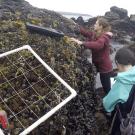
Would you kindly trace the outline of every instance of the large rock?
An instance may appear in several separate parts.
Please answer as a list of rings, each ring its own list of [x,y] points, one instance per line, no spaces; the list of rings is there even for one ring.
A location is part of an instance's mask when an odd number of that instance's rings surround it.
[[[120,17],[118,13],[112,12],[106,12],[105,14],[105,18],[109,20],[110,21],[112,21],[120,19]]]
[[[128,15],[128,11],[126,9],[115,7],[117,6],[114,6],[110,8],[110,11],[115,13],[119,14],[120,18],[123,19],[127,17]]]
[[[134,25],[135,23],[135,15],[130,15],[130,20]]]
[[[129,24],[130,22],[128,20],[124,20],[120,19],[122,20],[115,20],[111,22],[111,24],[114,30],[115,29],[119,31],[125,31],[129,32],[133,29],[132,28]]]
[[[79,16],[76,21],[78,24],[83,26],[84,24],[84,22],[83,17]]]

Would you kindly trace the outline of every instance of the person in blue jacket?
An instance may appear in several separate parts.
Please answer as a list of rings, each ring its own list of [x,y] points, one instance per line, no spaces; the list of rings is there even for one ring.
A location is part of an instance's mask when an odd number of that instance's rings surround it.
[[[135,83],[135,56],[132,50],[126,47],[124,47],[120,49],[116,52],[115,59],[115,61],[118,69],[118,73],[116,77],[115,78],[115,82],[112,87],[108,94],[103,98],[103,107],[105,108],[106,112],[112,112],[114,111],[117,104],[122,104],[126,103],[129,97],[130,92],[132,88]],[[117,129],[118,127],[120,125],[117,125]],[[115,135],[115,133],[111,134],[114,135]],[[114,130],[116,130],[115,128]]]

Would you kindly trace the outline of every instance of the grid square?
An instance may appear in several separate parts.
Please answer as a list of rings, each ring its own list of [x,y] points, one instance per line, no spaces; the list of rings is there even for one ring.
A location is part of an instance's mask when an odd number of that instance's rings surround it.
[[[13,79],[9,81],[9,83],[16,92],[19,92],[29,87],[30,87],[30,83],[28,79],[23,75],[19,75],[17,76]]]
[[[52,108],[59,104],[60,102],[60,97],[57,95],[52,91],[47,95],[46,95],[45,99],[44,99],[47,104]]]
[[[6,101],[6,103],[7,105],[14,114],[20,113],[24,108],[25,107],[26,108],[27,107],[25,103],[23,101],[19,96],[20,95],[17,95],[13,97]]]
[[[27,72],[23,75],[25,75],[25,78],[27,78],[27,82],[28,81],[32,84],[40,81],[41,79],[41,78],[36,72],[31,69],[31,70]]]
[[[17,71],[17,67],[14,65],[10,64],[9,66],[5,66],[1,68],[1,73],[5,80],[10,80],[14,78],[15,78]]]
[[[37,59],[33,56],[31,57],[26,59],[27,64],[28,63],[31,68],[34,68],[42,65],[38,60],[37,62]],[[32,64],[31,62],[32,60]],[[42,67],[43,67],[44,66],[42,66]]]
[[[10,65],[8,58],[6,56],[1,58],[0,59],[0,65],[1,69],[0,69],[1,71],[2,67],[6,67]]]
[[[38,67],[33,67],[32,65],[33,72],[35,72],[39,77],[43,78],[47,76],[51,75],[49,71],[46,70],[48,69],[45,69],[43,65],[39,64],[41,65],[36,66]],[[30,64],[30,66],[31,66],[31,65]]]
[[[59,85],[55,90],[55,94],[59,96],[60,96],[61,100],[68,98],[67,97],[70,93],[71,92],[66,90],[68,89],[64,86],[63,85]]]
[[[45,81],[46,83],[49,87],[54,89],[55,88],[61,84],[53,75],[49,75],[44,78],[43,79],[44,83]]]
[[[30,106],[30,108],[37,116],[42,117],[42,114],[45,114],[51,110],[51,107],[44,101],[46,100],[39,99],[39,100]]]
[[[7,82],[3,82],[5,83],[0,84],[0,95],[5,102],[10,98],[14,96],[15,94],[16,96],[16,93],[9,83]]]
[[[4,83],[6,80],[0,71],[0,84]]]
[[[48,94],[51,90],[48,85],[43,81],[45,80],[40,80],[39,82],[33,85],[34,90],[37,91],[37,94],[38,92],[41,97],[42,97]]]
[[[40,96],[32,87],[30,87],[26,89],[20,93],[19,94],[19,95],[25,104],[27,104],[28,107],[30,105],[34,103],[32,102],[37,102],[35,101],[39,100]]]
[[[13,63],[11,64],[16,64],[14,63],[18,62],[18,60],[20,57],[19,52],[15,52],[17,53],[13,53],[7,56],[6,56],[8,60],[8,62]]]
[[[17,118],[23,126],[24,127],[26,128],[37,120],[38,117],[34,114],[32,110],[28,109],[24,109],[23,111],[16,116]]]

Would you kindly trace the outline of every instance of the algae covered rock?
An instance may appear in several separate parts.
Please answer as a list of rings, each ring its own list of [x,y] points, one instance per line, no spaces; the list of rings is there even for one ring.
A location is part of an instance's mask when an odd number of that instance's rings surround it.
[[[42,135],[66,135],[64,134],[71,135],[98,134],[98,129],[94,115],[96,110],[95,111],[96,102],[94,90],[95,80],[95,72],[92,64],[82,55],[85,48],[80,47],[73,43],[68,40],[68,36],[76,36],[74,32],[75,25],[74,22],[66,18],[55,12],[44,9],[40,9],[33,7],[27,2],[23,0],[1,0],[0,3],[0,53],[5,52],[19,47],[28,44],[34,49],[41,58],[69,84],[78,92],[78,96],[69,103],[59,111],[53,116],[36,128],[31,134]],[[42,26],[54,28],[61,31],[67,35],[62,38],[56,38],[43,35],[36,33],[32,33],[25,27],[27,22],[37,25]],[[16,68],[14,66],[4,70],[6,75],[10,78],[15,76],[17,77],[20,75],[22,70],[27,70],[28,66],[22,64],[20,68],[15,71]],[[15,111],[13,112],[22,111],[24,103],[20,102],[18,98],[15,98],[7,105]],[[22,123],[25,123],[26,127],[30,123],[34,122],[34,116],[31,116],[31,112],[27,111],[20,116]],[[22,130],[20,124],[10,119],[11,134],[16,135]],[[10,94],[8,90],[9,86],[2,85],[4,81],[1,74],[0,79],[0,84],[2,91],[0,90],[3,95],[11,96],[14,92],[12,90]],[[44,103],[43,102],[31,107],[35,112],[41,116],[44,114]],[[23,78],[19,78],[11,84],[19,88],[22,84],[24,88],[28,83]],[[27,102],[32,99],[32,100],[36,99],[32,91],[29,93],[20,95],[23,97],[28,97]],[[36,81],[36,75],[32,73],[26,77],[32,82]],[[5,60],[1,60],[0,63],[1,68],[0,72],[3,72]],[[35,86],[39,93],[43,94],[42,84],[40,87]],[[29,64],[32,65],[37,65],[32,57],[30,57]],[[46,76],[46,72],[42,72],[42,69],[35,71],[42,75]],[[58,83],[57,81],[51,78],[50,85]],[[1,108],[5,109],[2,101],[1,103]],[[23,55],[28,56],[30,55],[24,52]],[[17,55],[12,58],[17,59]],[[6,97],[4,100],[8,102]],[[38,98],[42,98],[39,95]]]

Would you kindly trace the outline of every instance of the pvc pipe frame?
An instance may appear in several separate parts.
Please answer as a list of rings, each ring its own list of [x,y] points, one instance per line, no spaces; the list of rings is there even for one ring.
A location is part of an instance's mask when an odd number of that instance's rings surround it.
[[[4,135],[3,131],[0,129],[0,135]]]
[[[69,97],[68,97],[60,103],[50,111],[35,122],[30,126],[24,130],[24,131],[19,134],[20,135],[25,135],[32,131],[34,129],[39,125],[46,120],[51,116],[63,106],[73,98],[77,95],[76,91],[69,86],[61,77],[50,68],[51,67],[47,65],[34,51],[29,45],[25,45],[21,47],[10,51],[6,52],[2,54],[0,54],[0,58],[11,54],[25,49],[29,50],[43,65],[47,70],[51,73],[65,86],[71,93]]]

